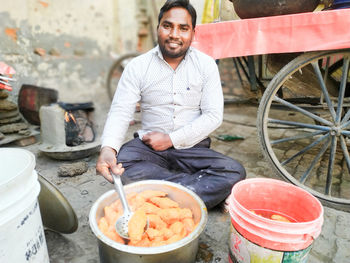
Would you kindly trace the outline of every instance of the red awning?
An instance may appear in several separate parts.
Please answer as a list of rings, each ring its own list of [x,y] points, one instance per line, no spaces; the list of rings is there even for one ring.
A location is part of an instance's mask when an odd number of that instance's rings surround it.
[[[192,45],[200,50],[216,59],[222,58],[273,53],[282,53],[323,50],[350,48],[350,9],[335,10],[278,16],[237,20],[207,24],[197,25],[196,32]]]

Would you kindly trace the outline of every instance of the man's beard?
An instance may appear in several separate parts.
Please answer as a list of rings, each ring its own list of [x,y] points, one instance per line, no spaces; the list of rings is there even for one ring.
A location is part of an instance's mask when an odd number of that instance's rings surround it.
[[[185,55],[188,49],[188,48],[184,50],[180,50],[178,53],[174,53],[170,52],[165,48],[165,44],[163,45],[159,45],[160,49],[162,53],[163,57],[173,58],[177,58],[181,57]]]

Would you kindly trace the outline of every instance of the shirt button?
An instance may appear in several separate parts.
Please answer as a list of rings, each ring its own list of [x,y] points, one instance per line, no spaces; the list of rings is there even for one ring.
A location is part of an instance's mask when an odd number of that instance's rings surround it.
[[[174,95],[176,95],[176,92],[174,92]]]
[[[174,119],[177,117],[173,116]]]

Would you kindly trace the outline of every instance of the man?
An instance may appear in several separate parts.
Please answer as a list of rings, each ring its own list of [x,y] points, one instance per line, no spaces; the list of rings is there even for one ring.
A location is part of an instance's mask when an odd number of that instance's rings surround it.
[[[168,0],[161,9],[159,14],[157,31],[158,37],[158,46],[128,63],[119,82],[105,126],[102,138],[102,147],[96,167],[98,173],[102,174],[108,181],[113,182],[110,171],[116,174],[123,174],[122,178],[124,182],[152,179],[166,180],[178,183],[187,187],[197,193],[209,208],[213,207],[223,201],[230,193],[232,186],[237,182],[245,178],[245,170],[238,162],[210,149],[210,139],[208,135],[221,125],[223,114],[223,97],[220,78],[217,66],[212,58],[190,46],[194,36],[196,20],[196,12],[188,0]],[[140,101],[142,120],[142,128],[133,139],[122,146],[124,137],[138,101]]]

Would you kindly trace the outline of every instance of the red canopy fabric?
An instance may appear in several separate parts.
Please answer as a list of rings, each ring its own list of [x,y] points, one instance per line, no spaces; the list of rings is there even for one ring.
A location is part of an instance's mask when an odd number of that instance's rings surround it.
[[[249,19],[235,20],[231,21],[197,25],[195,36],[192,45],[215,59],[253,55],[276,53],[282,53],[323,50],[350,48],[350,9],[341,9],[337,10],[333,10],[278,16]]]

